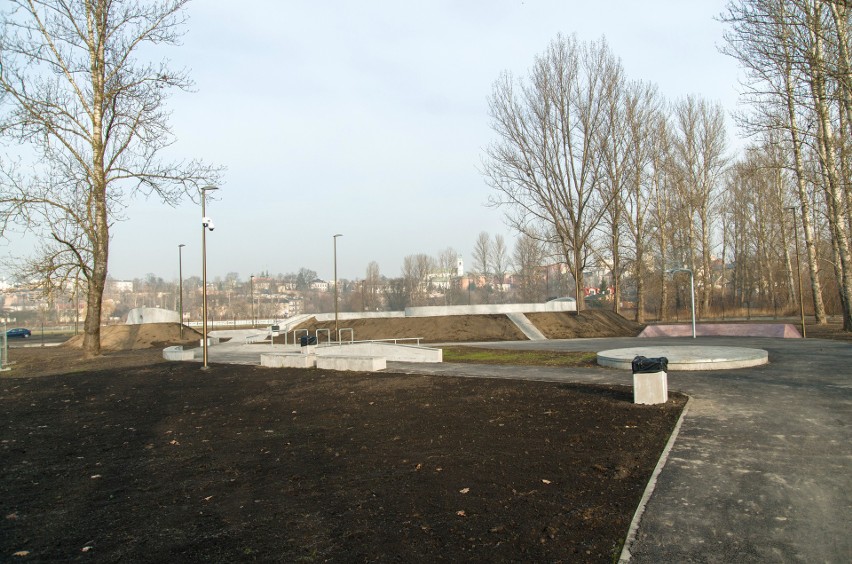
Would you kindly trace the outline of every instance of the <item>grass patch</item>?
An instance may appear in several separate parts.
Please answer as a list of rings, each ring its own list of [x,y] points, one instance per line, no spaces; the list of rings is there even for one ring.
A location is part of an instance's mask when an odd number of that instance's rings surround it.
[[[540,366],[563,367],[588,367],[597,366],[595,352],[567,352],[495,349],[474,347],[443,347],[443,361],[454,363],[496,364],[507,365]]]

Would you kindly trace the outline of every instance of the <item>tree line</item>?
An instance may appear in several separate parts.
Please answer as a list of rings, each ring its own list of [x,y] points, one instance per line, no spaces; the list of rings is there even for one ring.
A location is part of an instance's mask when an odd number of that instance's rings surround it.
[[[557,36],[535,60],[526,77],[503,73],[494,84],[488,103],[495,140],[484,150],[483,173],[492,190],[490,203],[503,211],[508,222],[523,240],[539,244],[546,253],[565,263],[576,282],[592,264],[606,264],[611,272],[617,310],[626,283],[635,297],[637,322],[651,306],[665,316],[670,307],[670,277],[673,269],[689,269],[695,277],[699,314],[709,314],[713,305],[740,307],[769,303],[786,308],[796,301],[795,231],[803,238],[811,308],[818,323],[825,323],[827,295],[842,316],[845,329],[852,330],[852,262],[849,235],[852,228],[852,190],[850,186],[852,127],[848,30],[850,11],[845,2],[826,0],[743,0],[730,3],[721,18],[727,25],[725,52],[737,58],[749,74],[744,95],[749,108],[735,117],[751,140],[742,155],[732,155],[728,146],[724,111],[720,104],[692,95],[673,101],[666,100],[652,83],[630,79],[604,39],[583,43],[574,36]],[[584,294],[577,287],[578,308],[584,308]],[[648,304],[649,288],[653,288],[657,304]]]

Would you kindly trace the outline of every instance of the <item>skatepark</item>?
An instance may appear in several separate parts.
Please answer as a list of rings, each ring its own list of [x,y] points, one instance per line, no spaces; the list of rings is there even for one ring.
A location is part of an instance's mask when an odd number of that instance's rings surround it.
[[[792,325],[771,324],[714,324],[690,338],[687,325],[656,326],[644,336],[573,339],[549,339],[526,328],[523,338],[513,341],[467,342],[468,346],[561,351],[596,351],[602,368],[565,369],[441,363],[440,343],[398,342],[341,344],[321,342],[311,353],[320,356],[383,357],[380,370],[396,373],[441,375],[471,378],[506,378],[561,382],[582,382],[631,385],[630,360],[636,355],[669,357],[668,389],[688,394],[691,398],[638,510],[620,561],[641,562],[701,562],[754,561],[844,562],[852,560],[852,543],[848,534],[852,491],[849,468],[852,457],[849,415],[852,411],[852,344],[818,339],[804,339]],[[261,354],[302,356],[296,333],[285,344],[247,342],[247,334],[230,333],[230,342],[209,347],[211,362],[261,363]],[[366,346],[381,347],[364,354]],[[314,333],[322,342],[324,332]],[[337,369],[348,369],[338,362]]]

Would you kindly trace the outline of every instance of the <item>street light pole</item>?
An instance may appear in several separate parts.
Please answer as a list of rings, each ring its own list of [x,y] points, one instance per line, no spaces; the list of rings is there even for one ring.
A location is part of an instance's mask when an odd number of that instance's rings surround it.
[[[182,248],[185,247],[185,244],[178,244],[179,252],[179,313],[180,335],[180,339],[183,340],[183,324],[184,320],[183,311],[183,304],[182,300],[183,296],[182,287]]]
[[[250,277],[250,288],[251,306],[252,324],[252,328],[255,328],[256,324],[255,313],[254,296],[253,281],[256,276],[252,275]]]
[[[691,300],[692,334],[692,338],[696,339],[696,328],[695,305],[694,275],[691,269],[684,268],[679,268],[675,269],[671,269],[666,272],[673,274],[680,272],[684,272],[689,273],[690,277],[690,286],[691,290],[690,294]]]
[[[791,210],[793,213],[794,236],[795,240],[795,249],[797,270],[799,297],[800,310],[802,333],[802,337],[806,339],[806,333],[804,307],[803,291],[800,264],[800,259],[798,237],[796,207],[788,207],[784,209]]]
[[[339,341],[338,297],[337,268],[337,252],[336,250],[337,246],[336,242],[337,238],[342,236],[342,234],[336,234],[333,236],[334,248],[334,291],[335,313],[335,338]]]
[[[203,298],[202,303],[202,322],[203,326],[202,333],[203,363],[202,370],[208,370],[208,364],[207,304],[206,261],[206,232],[209,227],[212,231],[213,227],[206,215],[206,192],[219,189],[215,186],[205,186],[199,189],[201,193],[202,215],[202,281],[203,287],[202,294]]]

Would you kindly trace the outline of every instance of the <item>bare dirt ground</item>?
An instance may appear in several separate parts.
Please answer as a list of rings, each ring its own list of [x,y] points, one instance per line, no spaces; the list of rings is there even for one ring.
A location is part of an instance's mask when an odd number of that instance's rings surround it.
[[[526,340],[525,336],[505,314],[435,317],[383,318],[349,320],[339,320],[339,328],[352,328],[356,340],[369,340],[405,337],[419,338],[424,342],[452,342]],[[644,326],[628,320],[612,312],[595,310],[576,313],[526,313],[527,318],[549,338],[606,337],[637,336]],[[334,333],[335,326],[334,321],[322,322],[311,320],[300,325],[295,329],[307,329],[313,333],[318,329],[326,329]]]
[[[629,320],[611,311],[601,310],[587,310],[575,313],[560,312],[546,313],[530,313],[525,316],[549,339],[595,338],[614,337],[636,337],[645,326]]]
[[[602,562],[617,557],[635,507],[686,398],[676,395],[664,406],[636,406],[624,388],[447,378],[215,365],[203,373],[197,363],[158,363],[37,378],[0,378],[0,557],[1,561],[206,562],[243,561],[549,561]]]
[[[179,323],[152,323],[150,324],[128,325],[113,325],[102,327],[101,332],[101,346],[104,351],[119,351],[158,348],[179,344],[186,345],[198,345],[201,338],[201,333],[185,325],[182,331]],[[75,348],[83,347],[83,335],[81,334],[69,339],[63,346]]]
[[[143,327],[135,332],[122,328],[104,332],[112,350],[89,360],[75,346],[10,349],[13,370],[0,374],[0,562],[96,561],[101,562],[344,561],[413,562],[450,561],[613,562],[618,554],[636,505],[687,398],[673,393],[665,406],[634,406],[629,388],[514,381],[284,369],[215,364],[205,373],[197,363],[170,363],[162,360],[161,347],[175,343],[168,327]],[[431,338],[441,342],[458,323],[433,320]],[[504,334],[501,321],[489,320],[491,338]],[[538,321],[547,335],[570,331]],[[404,327],[406,334],[430,335],[424,326]],[[827,327],[822,335],[809,329],[809,336],[847,336]],[[381,327],[374,338],[390,338]]]

